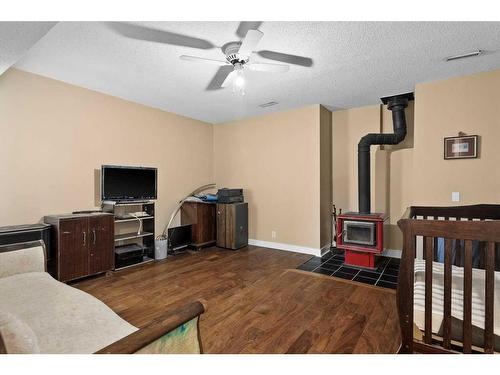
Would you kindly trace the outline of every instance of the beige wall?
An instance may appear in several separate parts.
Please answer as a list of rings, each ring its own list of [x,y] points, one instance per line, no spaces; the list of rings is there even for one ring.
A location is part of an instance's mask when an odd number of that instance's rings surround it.
[[[333,160],[332,155],[332,112],[322,106],[320,106],[320,185],[320,241],[321,247],[330,246],[332,221],[331,217],[332,203],[332,164]]]
[[[0,165],[2,208],[0,212],[0,226],[38,222],[44,215],[70,212],[76,210],[92,209],[96,206],[95,171],[103,164],[138,165],[158,167],[157,231],[161,231],[177,201],[194,188],[213,181],[213,125],[154,109],[57,81],[21,71],[11,69],[0,77]]]
[[[389,237],[385,247],[392,249],[401,249],[402,237],[396,223],[406,208],[411,205],[445,205],[485,203],[500,203],[500,153],[496,144],[500,135],[500,71],[496,71],[417,85],[415,91],[415,102],[407,108],[408,130],[407,139],[400,146],[372,147],[372,210],[390,213]],[[357,210],[357,144],[361,136],[369,132],[392,132],[392,121],[390,112],[377,105],[333,112],[333,202],[345,210]],[[443,137],[458,135],[458,131],[480,135],[480,155],[479,159],[443,160]],[[452,191],[460,191],[461,199],[458,204],[451,201]]]
[[[0,214],[0,226],[40,221],[44,215],[99,207],[97,170],[103,164],[138,165],[159,167],[159,198],[157,202],[157,232],[162,229],[177,201],[187,192],[200,185],[214,181],[220,186],[243,187],[250,206],[250,238],[316,249],[329,243],[329,212],[331,197],[331,112],[318,105],[215,126],[18,70],[12,69],[0,77],[0,151],[2,180],[11,182],[2,185],[3,209]],[[272,238],[271,231],[276,231],[276,238]]]
[[[288,244],[317,249],[321,247],[320,226],[320,105],[314,105],[307,107],[233,122],[214,126],[214,153],[215,179],[220,186],[243,188],[249,205],[249,237],[253,239]],[[276,238],[272,238],[272,231],[276,231]]]
[[[333,156],[333,203],[344,212],[358,210],[357,145],[360,138],[368,133],[375,133],[380,132],[380,111],[379,106],[371,106],[333,112],[332,120],[333,130],[332,134]],[[376,147],[371,147],[371,162],[372,209],[375,209],[374,202],[375,187],[374,172]]]
[[[413,199],[414,204],[429,205],[452,205],[451,198],[452,191],[460,192],[461,204],[488,203],[500,203],[500,148],[498,144],[500,137],[500,70],[418,85],[416,89],[415,128],[415,147],[413,155]],[[443,160],[443,137],[456,136],[459,131],[480,136],[480,159]]]
[[[392,132],[391,113],[377,105],[333,112],[318,105],[228,123],[215,126],[21,71],[12,69],[0,77],[0,171],[3,206],[0,212],[0,226],[36,222],[44,215],[93,208],[99,204],[96,200],[96,170],[103,164],[145,165],[159,167],[159,188],[157,231],[161,230],[176,202],[187,192],[200,185],[214,181],[220,186],[243,187],[250,207],[250,238],[316,249],[329,243],[331,196],[334,203],[345,211],[357,210],[357,142],[368,132]],[[394,147],[372,147],[372,210],[388,212],[390,216],[390,236],[386,246],[395,250],[401,246],[401,236],[395,222],[410,204],[433,205],[451,205],[451,191],[461,192],[461,204],[482,203],[500,203],[500,153],[496,144],[500,138],[500,75],[498,71],[416,85],[416,102],[407,109],[409,132],[404,144]],[[480,135],[480,158],[471,160],[443,160],[443,137],[456,135],[459,131]]]

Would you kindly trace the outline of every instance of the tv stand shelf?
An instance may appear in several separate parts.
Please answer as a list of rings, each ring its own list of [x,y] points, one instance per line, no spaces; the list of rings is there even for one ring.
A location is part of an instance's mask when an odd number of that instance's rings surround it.
[[[117,223],[132,222],[137,222],[138,219],[136,218],[129,218],[123,219],[115,218],[115,222]],[[145,217],[140,217],[141,220],[155,219],[154,218],[153,216],[143,216]]]
[[[147,256],[144,256],[142,261],[138,263],[130,265],[127,265],[120,267],[115,268],[114,271],[118,271],[122,270],[139,265],[145,264],[147,263],[154,262],[154,259]]]
[[[103,201],[102,206],[103,211],[116,215],[114,221],[115,233],[114,240],[115,248],[125,245],[137,244],[143,248],[143,252],[142,257],[138,257],[131,265],[130,259],[124,260],[115,251],[115,270],[119,270],[133,266],[150,262],[154,260],[155,230],[155,207],[154,202],[148,201],[121,202]],[[130,217],[125,216],[137,212],[145,212],[148,216]],[[121,219],[118,217],[126,217]]]
[[[142,232],[138,234],[137,232],[132,232],[134,233],[127,233],[116,235],[115,234],[114,240],[115,242],[120,241],[122,241],[132,239],[145,237],[150,236],[154,236],[154,233],[146,232]]]
[[[103,201],[102,204],[105,205],[112,205],[116,207],[125,206],[135,206],[139,205],[150,204],[154,202],[148,201]]]

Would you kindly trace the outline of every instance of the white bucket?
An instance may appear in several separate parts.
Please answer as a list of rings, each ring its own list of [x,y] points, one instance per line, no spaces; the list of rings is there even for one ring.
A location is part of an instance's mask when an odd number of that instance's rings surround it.
[[[167,257],[168,239],[156,239],[155,242],[155,260],[161,260],[166,258]]]

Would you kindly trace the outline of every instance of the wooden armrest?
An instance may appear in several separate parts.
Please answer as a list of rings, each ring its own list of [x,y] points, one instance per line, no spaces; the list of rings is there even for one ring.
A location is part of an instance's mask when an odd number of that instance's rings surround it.
[[[186,305],[176,310],[166,313],[146,326],[98,351],[94,354],[131,354],[136,352],[185,323],[197,317],[206,311],[205,306],[202,302],[197,301]]]

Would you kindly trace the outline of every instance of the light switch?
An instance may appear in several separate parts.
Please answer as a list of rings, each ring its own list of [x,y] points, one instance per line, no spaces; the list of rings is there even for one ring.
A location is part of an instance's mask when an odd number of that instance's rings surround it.
[[[454,202],[459,202],[460,200],[460,193],[458,192],[452,192],[451,200]]]

